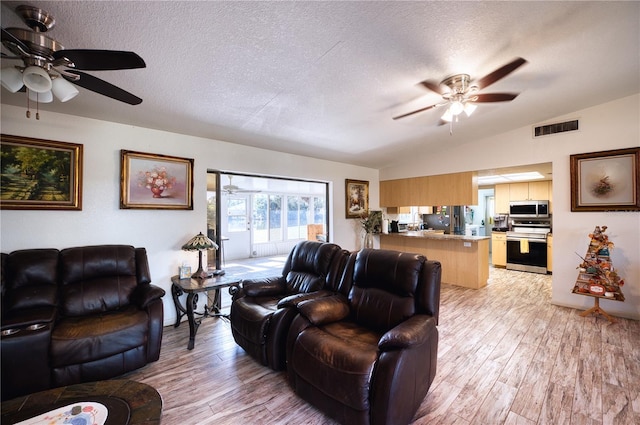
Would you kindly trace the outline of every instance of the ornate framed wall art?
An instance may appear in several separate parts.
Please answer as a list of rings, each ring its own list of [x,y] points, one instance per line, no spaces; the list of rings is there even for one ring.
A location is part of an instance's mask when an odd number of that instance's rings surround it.
[[[83,145],[77,144],[16,136],[2,134],[0,143],[1,165],[0,208],[5,209],[30,210],[82,210],[82,177]]]
[[[367,213],[369,209],[369,182],[367,181],[345,179],[345,189],[346,197],[345,201],[346,211],[346,218],[361,218],[363,214]]]
[[[174,157],[164,155],[121,150],[121,186],[120,209],[178,209],[193,210],[193,159]]]
[[[571,211],[640,211],[640,147],[570,155],[571,189]]]

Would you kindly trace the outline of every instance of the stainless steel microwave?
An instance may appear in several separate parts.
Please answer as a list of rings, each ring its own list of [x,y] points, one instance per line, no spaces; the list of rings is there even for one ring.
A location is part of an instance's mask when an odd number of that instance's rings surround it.
[[[512,218],[549,218],[549,200],[527,200],[525,201],[510,201],[510,209],[509,213]]]

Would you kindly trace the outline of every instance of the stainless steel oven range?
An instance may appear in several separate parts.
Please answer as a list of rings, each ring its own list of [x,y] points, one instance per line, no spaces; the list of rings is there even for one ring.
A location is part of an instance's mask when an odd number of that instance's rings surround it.
[[[507,245],[507,258],[506,269],[546,274],[547,272],[547,237],[551,230],[551,222],[548,218],[541,220],[512,220],[512,230],[506,233]]]

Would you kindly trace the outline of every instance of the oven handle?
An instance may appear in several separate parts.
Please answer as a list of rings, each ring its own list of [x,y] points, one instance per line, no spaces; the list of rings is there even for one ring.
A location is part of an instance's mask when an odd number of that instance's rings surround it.
[[[547,244],[546,239],[536,239],[524,237],[517,237],[511,236],[506,238],[507,241],[514,241],[518,242],[522,240],[528,240],[530,244],[531,243],[543,243]]]

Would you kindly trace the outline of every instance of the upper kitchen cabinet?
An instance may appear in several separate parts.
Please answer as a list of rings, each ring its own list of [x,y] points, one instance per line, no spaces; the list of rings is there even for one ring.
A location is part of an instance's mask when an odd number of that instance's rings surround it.
[[[473,172],[447,174],[380,181],[380,205],[384,207],[392,207],[426,205],[477,205],[478,201],[477,173]]]
[[[509,184],[497,184],[494,189],[494,193],[495,211],[498,214],[509,214],[510,191]]]
[[[552,182],[547,180],[546,181],[524,182],[519,183],[501,184],[495,185],[495,209],[496,213],[509,213],[509,201],[534,200],[550,200],[550,210],[552,210]]]
[[[550,181],[534,181],[536,182],[514,183],[509,184],[510,198],[512,200],[548,200],[550,196],[549,194],[550,190]]]

